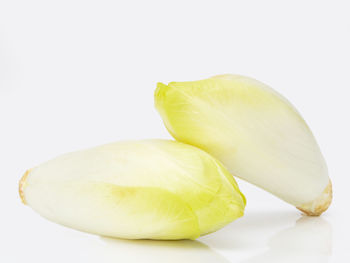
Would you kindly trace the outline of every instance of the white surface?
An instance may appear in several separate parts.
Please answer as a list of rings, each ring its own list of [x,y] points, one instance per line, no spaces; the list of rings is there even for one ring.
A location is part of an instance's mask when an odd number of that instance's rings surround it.
[[[349,164],[350,133],[349,114],[350,22],[348,1],[123,1],[27,1],[1,0],[0,5],[0,149],[1,184],[0,199],[2,209],[0,222],[1,262],[172,262],[346,262],[350,259],[349,240]],[[52,223],[42,218],[20,202],[17,192],[18,181],[26,169],[62,153],[118,140],[149,138],[170,138],[153,106],[153,92],[157,81],[193,80],[223,73],[237,73],[253,77],[270,85],[289,99],[300,111],[313,131],[327,162],[334,189],[334,201],[330,209],[320,218],[301,218],[297,210],[267,193],[241,181],[240,186],[248,200],[246,216],[217,232],[194,241],[166,242],[113,240],[78,232]]]

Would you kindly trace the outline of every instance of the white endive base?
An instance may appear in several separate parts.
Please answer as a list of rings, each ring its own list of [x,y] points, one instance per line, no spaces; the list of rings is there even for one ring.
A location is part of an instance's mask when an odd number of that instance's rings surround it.
[[[318,216],[322,214],[323,212],[327,210],[330,205],[332,201],[332,184],[330,180],[327,186],[320,196],[313,201],[302,205],[297,207],[300,210],[309,216]]]

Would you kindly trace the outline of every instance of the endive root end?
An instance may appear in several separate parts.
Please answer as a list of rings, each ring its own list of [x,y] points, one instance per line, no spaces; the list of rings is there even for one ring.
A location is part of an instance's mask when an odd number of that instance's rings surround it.
[[[29,173],[30,173],[31,169],[30,169],[26,171],[22,177],[19,182],[19,194],[21,199],[24,205],[25,203],[26,205],[26,202],[24,196],[24,189],[26,184],[26,180]]]
[[[330,205],[332,201],[332,184],[330,180],[327,186],[320,196],[311,202],[302,205],[297,207],[297,209],[298,209],[304,213],[309,216],[318,216],[322,214],[323,212],[327,210]]]

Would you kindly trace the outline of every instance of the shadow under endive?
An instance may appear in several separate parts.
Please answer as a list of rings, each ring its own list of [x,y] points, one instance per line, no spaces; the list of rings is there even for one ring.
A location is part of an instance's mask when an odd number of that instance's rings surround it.
[[[230,263],[227,259],[214,251],[204,244],[198,241],[189,240],[171,241],[141,240],[129,240],[117,239],[105,237],[101,237],[101,239],[105,244],[106,252],[108,255],[108,262],[155,262],[198,263]]]
[[[253,263],[257,262],[262,263],[267,262],[271,263],[278,262],[286,262],[311,263],[315,262],[319,263],[328,262],[331,255],[332,245],[332,232],[331,225],[325,220],[320,217],[311,217],[303,216],[297,220],[294,226],[283,230],[279,232],[269,239],[267,244],[268,248],[266,252],[254,256],[242,261],[244,263]]]
[[[260,213],[256,212],[247,214],[245,220],[240,220],[211,235],[205,236],[200,238],[201,242],[189,240],[173,241],[138,240],[127,240],[102,237],[103,245],[103,250],[99,251],[99,255],[104,255],[104,262],[152,262],[210,263],[224,263],[235,262],[243,254],[247,255],[254,253],[255,255],[240,261],[244,263],[266,262],[273,263],[275,262],[322,263],[328,262],[331,255],[332,241],[332,231],[331,226],[326,220],[321,217],[315,217],[299,216],[294,212],[289,212],[273,211],[269,213]],[[212,249],[216,249],[229,252],[231,256],[229,260]],[[256,254],[257,249],[261,251],[266,248],[264,252]],[[293,225],[292,227],[284,228],[287,225]]]

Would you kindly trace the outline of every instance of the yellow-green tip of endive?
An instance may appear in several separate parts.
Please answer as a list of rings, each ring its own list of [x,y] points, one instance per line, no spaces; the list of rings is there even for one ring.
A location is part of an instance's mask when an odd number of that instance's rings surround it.
[[[130,239],[160,239],[164,240],[193,239],[217,230],[243,215],[245,204],[245,199],[232,176],[221,163],[205,152],[195,147],[174,141],[160,140],[144,140],[113,143],[81,151],[66,154],[28,170],[20,181],[19,190],[22,201],[44,217],[54,222],[79,230],[100,235]]]
[[[176,140],[201,148],[222,162],[232,174],[258,186],[266,190],[298,208],[309,215],[319,215],[328,208],[332,199],[332,189],[325,162],[315,139],[306,123],[289,101],[266,85],[254,79],[238,75],[222,75],[198,81],[174,82],[167,84],[158,83],[155,93],[155,105],[161,116],[167,129]]]

